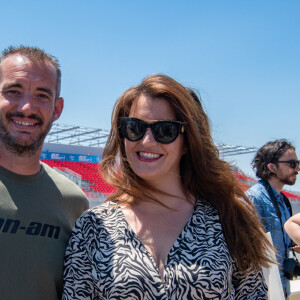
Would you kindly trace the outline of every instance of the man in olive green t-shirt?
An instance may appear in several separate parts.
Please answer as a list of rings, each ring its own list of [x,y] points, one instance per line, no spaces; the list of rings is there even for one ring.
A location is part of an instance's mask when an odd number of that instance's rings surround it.
[[[88,202],[83,192],[73,183],[46,165],[40,162],[40,156],[45,137],[49,131],[53,122],[59,118],[63,108],[63,100],[60,96],[60,87],[61,73],[57,59],[37,48],[20,46],[15,48],[11,47],[3,51],[0,61],[0,198],[0,298],[4,300],[25,299],[31,300],[60,299],[62,290],[63,258],[74,222],[88,207]]]

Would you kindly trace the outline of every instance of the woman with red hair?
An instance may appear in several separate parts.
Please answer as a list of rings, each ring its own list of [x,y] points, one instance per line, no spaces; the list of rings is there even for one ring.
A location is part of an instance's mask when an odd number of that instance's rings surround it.
[[[229,164],[219,158],[218,151],[211,137],[208,119],[197,96],[170,77],[162,75],[153,75],[144,79],[140,85],[131,88],[122,94],[115,105],[112,117],[112,126],[108,140],[104,150],[101,170],[104,178],[116,188],[116,192],[109,197],[103,206],[94,208],[84,214],[76,223],[66,254],[64,299],[248,299],[267,299],[267,289],[261,271],[261,266],[267,266],[270,261],[267,256],[267,249],[270,245],[262,229],[255,210],[232,173]]]

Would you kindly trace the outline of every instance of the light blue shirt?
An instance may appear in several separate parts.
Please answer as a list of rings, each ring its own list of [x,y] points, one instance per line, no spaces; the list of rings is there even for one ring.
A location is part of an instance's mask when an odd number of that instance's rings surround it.
[[[285,259],[289,250],[288,248],[290,244],[291,240],[282,227],[286,221],[290,218],[290,213],[284,202],[281,195],[277,193],[275,189],[272,187],[275,196],[277,200],[278,205],[281,212],[281,223],[279,218],[276,213],[275,209],[267,191],[262,183],[262,180],[259,180],[258,183],[251,187],[246,193],[255,206],[265,228],[265,232],[270,232],[272,238],[273,244],[277,251],[276,258],[279,264],[282,266]],[[280,275],[282,283],[284,290],[288,284],[283,272],[280,267]]]

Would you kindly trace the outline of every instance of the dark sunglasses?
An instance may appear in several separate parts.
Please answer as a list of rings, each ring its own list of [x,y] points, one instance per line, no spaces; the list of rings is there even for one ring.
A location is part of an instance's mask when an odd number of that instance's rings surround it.
[[[177,138],[179,134],[184,132],[184,127],[182,122],[178,121],[159,121],[151,123],[148,123],[142,120],[136,118],[126,117],[122,117],[120,122],[121,126],[121,133],[127,140],[132,141],[136,141],[141,140],[144,136],[148,128],[150,128],[154,138],[156,141],[162,144],[169,144],[173,142]]]
[[[291,167],[291,168],[295,169],[298,165],[299,168],[299,165],[300,161],[298,160],[290,160],[286,161],[277,161],[277,163],[289,163]]]

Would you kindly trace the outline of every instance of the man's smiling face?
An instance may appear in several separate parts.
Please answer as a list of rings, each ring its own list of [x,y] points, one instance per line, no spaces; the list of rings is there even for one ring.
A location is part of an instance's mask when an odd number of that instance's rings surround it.
[[[32,62],[24,56],[17,54],[9,56],[2,61],[0,68],[0,140],[5,147],[9,150],[19,154],[30,153],[34,153],[41,147],[45,137],[50,129],[53,122],[60,116],[63,106],[63,99],[59,98],[55,100],[56,90],[56,81],[57,75],[55,69],[51,63],[46,61],[42,62]]]

